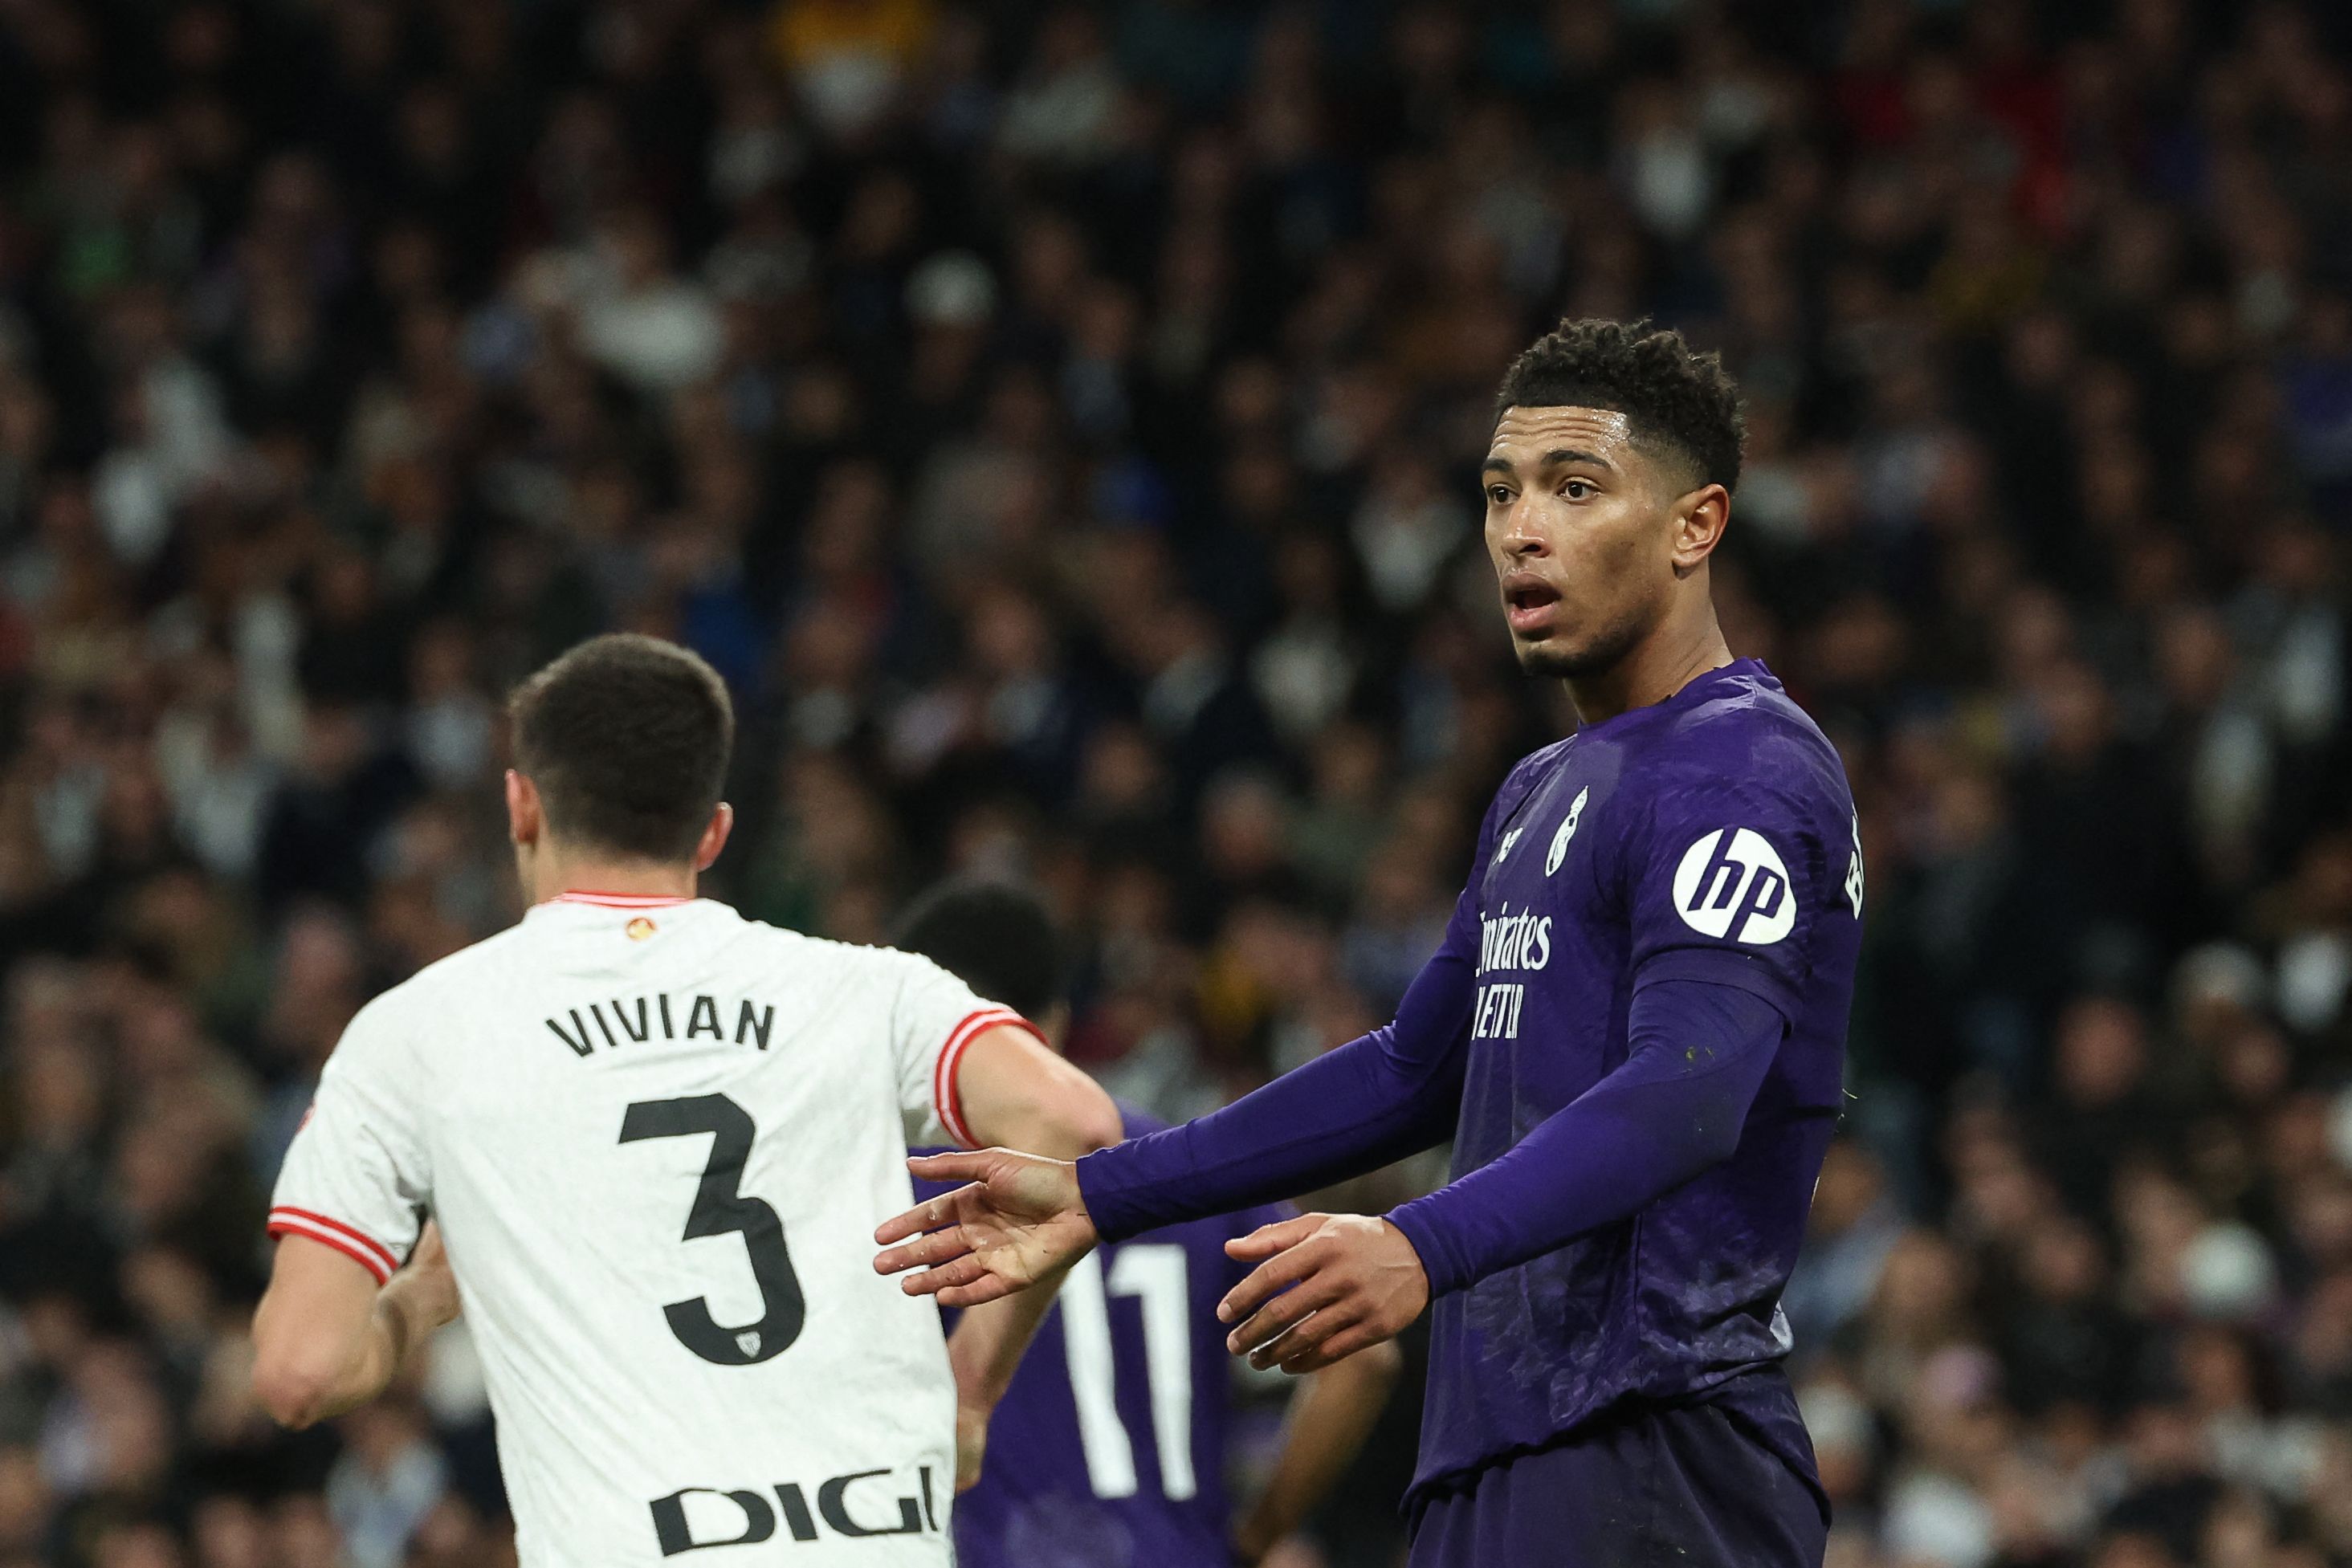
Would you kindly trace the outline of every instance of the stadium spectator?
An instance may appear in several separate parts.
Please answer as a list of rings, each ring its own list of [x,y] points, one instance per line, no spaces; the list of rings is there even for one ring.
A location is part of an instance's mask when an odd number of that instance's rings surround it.
[[[226,1567],[499,1562],[498,1490],[457,1340],[388,1424],[278,1440],[240,1400],[237,1354],[261,1257],[257,1209],[327,1044],[368,995],[517,914],[494,792],[505,686],[583,634],[625,627],[677,636],[729,674],[744,716],[740,838],[713,883],[750,914],[865,940],[937,873],[1018,871],[1084,938],[1069,1048],[1124,1097],[1181,1120],[1377,1021],[1430,946],[1502,767],[1565,724],[1514,675],[1470,523],[1490,392],[1511,351],[1563,314],[1654,315],[1720,351],[1749,394],[1754,451],[1717,575],[1733,651],[1767,658],[1846,753],[1871,871],[1847,1128],[1792,1294],[1801,1379],[1851,1568],[2312,1568],[2352,1560],[2352,765],[2347,13],[2316,3],[1570,0],[1519,5],[892,3],[18,0],[0,12],[0,1562]],[[1402,1396],[1345,1496],[1286,1563],[1376,1565],[1414,1416]],[[1338,1206],[1378,1208],[1429,1182],[1408,1169]]]

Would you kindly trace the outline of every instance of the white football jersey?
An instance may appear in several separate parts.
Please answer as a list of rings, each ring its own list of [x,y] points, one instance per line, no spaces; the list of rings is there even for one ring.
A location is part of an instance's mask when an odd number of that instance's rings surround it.
[[[362,1009],[335,1050],[273,1194],[270,1229],[337,1247],[382,1280],[410,1252],[426,1214],[438,1218],[486,1375],[524,1565],[650,1565],[688,1552],[698,1562],[945,1564],[953,1478],[953,1393],[937,1309],[873,1270],[875,1227],[913,1202],[904,1159],[909,1145],[970,1144],[953,1092],[959,1054],[986,1027],[1024,1022],[920,956],[815,939],[752,922],[716,902],[571,894],[532,908],[517,926],[430,967]]]

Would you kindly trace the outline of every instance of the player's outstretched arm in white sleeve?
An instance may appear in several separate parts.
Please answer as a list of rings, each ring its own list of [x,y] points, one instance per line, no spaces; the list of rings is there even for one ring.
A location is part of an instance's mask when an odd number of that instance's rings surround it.
[[[909,1293],[937,1294],[941,1306],[969,1309],[1051,1280],[1092,1248],[1096,1236],[1084,1216],[1074,1166],[1077,1156],[1118,1141],[1124,1133],[1116,1106],[1098,1084],[1050,1050],[1029,1024],[1006,1009],[985,1009],[957,1024],[944,1051],[908,1051],[902,1060],[901,1098],[908,1108],[909,1144],[940,1129],[968,1150],[911,1158],[912,1174],[929,1181],[970,1184],[886,1221],[875,1234],[879,1243],[906,1242],[877,1256],[877,1269],[886,1274],[934,1264],[905,1282]],[[935,1020],[953,1015],[956,997],[976,1000],[941,970],[925,962],[907,992],[923,1002],[924,1022],[902,1032],[903,1040],[940,1034]]]
[[[1122,1130],[1116,1107],[1098,1085],[1017,1027],[992,1029],[973,1042],[972,1055],[985,1040],[991,1049],[983,1062],[965,1065],[958,1077],[961,1092],[975,1097],[964,1107],[975,1150],[912,1157],[908,1168],[924,1180],[967,1184],[883,1223],[875,1237],[887,1249],[875,1259],[878,1272],[911,1274],[901,1283],[909,1294],[932,1294],[943,1307],[971,1308],[1052,1282],[1093,1247],[1097,1237],[1085,1212],[1075,1166],[1076,1156],[1117,1141]]]
[[[458,1292],[436,1227],[426,1224],[407,1263],[383,1283],[344,1249],[294,1233],[281,1235],[269,1284],[255,1315],[253,1382],[257,1396],[277,1421],[299,1430],[372,1400],[388,1385],[414,1348],[458,1314]]]
[[[1052,1051],[1024,1027],[1000,1025],[980,1032],[956,1063],[958,1097],[963,1119],[980,1147],[1000,1147],[1069,1160],[1119,1141],[1124,1134],[1118,1113],[1108,1094],[1085,1072]]]

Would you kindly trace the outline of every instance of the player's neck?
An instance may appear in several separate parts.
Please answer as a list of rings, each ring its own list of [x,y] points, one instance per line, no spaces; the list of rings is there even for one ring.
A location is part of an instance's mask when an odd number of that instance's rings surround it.
[[[606,857],[569,855],[551,849],[539,856],[526,873],[527,891],[533,904],[567,894],[573,894],[691,899],[697,895],[698,874],[690,864],[614,860]]]
[[[1662,625],[1609,670],[1564,681],[1581,725],[1595,725],[1633,710],[1664,702],[1702,674],[1733,662],[1728,647],[1709,604],[1704,614],[1685,626]]]

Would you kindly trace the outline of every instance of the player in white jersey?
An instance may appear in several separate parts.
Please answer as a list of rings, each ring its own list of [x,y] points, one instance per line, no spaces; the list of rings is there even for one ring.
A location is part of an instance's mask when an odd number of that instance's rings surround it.
[[[932,1303],[907,1296],[869,1266],[874,1227],[910,1203],[907,1147],[945,1142],[1076,1153],[1117,1138],[1118,1114],[1099,1088],[1040,1045],[1025,1023],[923,958],[814,939],[758,924],[693,893],[732,824],[719,794],[733,728],[724,686],[700,660],[666,643],[624,635],[585,643],[527,682],[514,699],[517,769],[507,778],[509,820],[530,908],[518,925],[426,968],[362,1009],[334,1051],[273,1197],[274,1274],[256,1320],[256,1388],[279,1420],[303,1426],[374,1397],[413,1346],[463,1306],[484,1362],[523,1565],[621,1568],[692,1552],[696,1562],[946,1564],[960,1387],[996,1386],[1040,1311],[960,1327],[951,1358]]]

